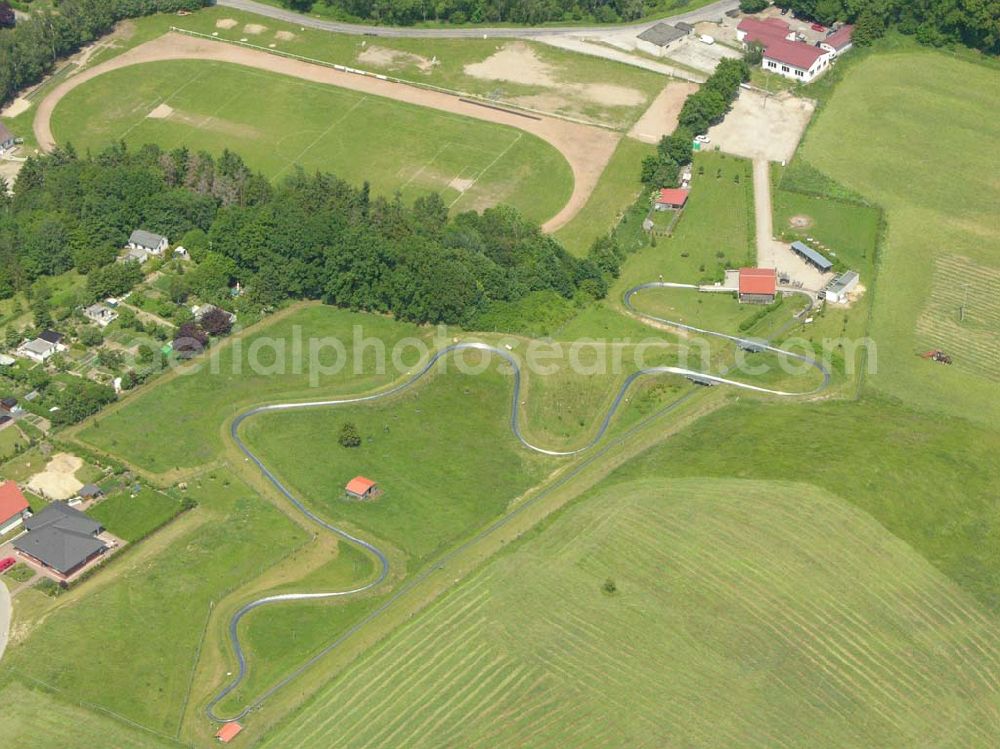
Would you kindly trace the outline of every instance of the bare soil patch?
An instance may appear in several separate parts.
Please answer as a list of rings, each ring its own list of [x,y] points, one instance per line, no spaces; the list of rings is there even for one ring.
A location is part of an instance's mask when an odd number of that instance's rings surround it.
[[[275,33],[275,39],[282,41],[291,41],[295,39],[296,35],[292,32],[282,30]]]
[[[215,25],[216,28],[226,30],[231,29],[238,25],[238,20],[227,18],[218,20]]]
[[[32,103],[29,100],[22,98],[17,98],[1,111],[0,112],[0,116],[7,118],[12,118],[16,117],[29,109]]]
[[[475,181],[474,179],[463,179],[455,176],[449,183],[449,187],[459,192],[464,193],[474,185]]]
[[[29,490],[46,498],[60,500],[68,499],[74,496],[83,485],[75,476],[76,471],[83,467],[83,460],[76,456],[68,453],[56,453],[50,460],[44,469],[30,478],[27,484]]]
[[[753,159],[765,159],[771,161],[786,161],[791,159],[815,108],[815,101],[797,97],[786,92],[775,96],[766,96],[760,92],[741,89],[738,97],[723,121],[708,131],[713,144],[718,144],[723,151]]]
[[[653,144],[658,143],[663,136],[673,132],[677,125],[677,119],[686,97],[698,88],[698,84],[687,82],[672,82],[667,84],[632,128],[628,135],[640,141]]]
[[[793,216],[789,219],[789,223],[792,228],[799,229],[810,228],[814,223],[814,219],[807,215],[800,215],[802,214]]]
[[[357,62],[389,70],[397,70],[413,66],[423,73],[429,73],[438,62],[434,60],[415,54],[369,44],[362,52],[357,55]]]
[[[74,88],[103,73],[137,64],[165,60],[200,59],[238,64],[256,69],[280,73],[316,83],[330,85],[512,127],[533,134],[549,143],[564,155],[574,175],[573,191],[567,204],[541,227],[545,232],[553,232],[569,222],[586,204],[620,139],[620,134],[596,127],[544,116],[534,119],[465,101],[451,95],[367,76],[354,75],[323,66],[206,39],[198,39],[175,33],[168,33],[87,70],[55,87],[38,105],[34,123],[34,132],[42,150],[51,150],[56,144],[51,128],[51,116],[59,101]]]
[[[254,35],[259,35],[266,31],[267,27],[263,25],[259,24],[246,24],[244,27],[243,32],[247,34]]]
[[[504,81],[559,90],[561,94],[606,106],[635,106],[645,101],[645,96],[639,90],[613,84],[597,83],[566,83],[560,80],[558,69],[539,58],[535,50],[523,42],[514,42],[507,45],[483,61],[464,66],[464,73],[485,80]]]
[[[160,104],[151,111],[147,116],[147,118],[154,119],[165,119],[170,117],[174,112],[173,108],[166,104]]]

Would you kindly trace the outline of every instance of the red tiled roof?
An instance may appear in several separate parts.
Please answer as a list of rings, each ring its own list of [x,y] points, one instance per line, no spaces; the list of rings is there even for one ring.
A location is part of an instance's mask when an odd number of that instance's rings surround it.
[[[834,49],[838,51],[851,43],[854,25],[846,24],[827,37],[822,43],[830,46]]]
[[[29,508],[29,504],[14,481],[8,480],[0,485],[0,523],[4,523]]]
[[[819,58],[827,53],[820,48],[798,41],[793,42],[780,39],[774,39],[765,44],[764,56],[781,63],[805,70],[809,69]]]
[[[362,476],[357,476],[350,481],[345,487],[347,492],[358,495],[363,495],[371,489],[376,486],[376,482]]]
[[[225,724],[217,731],[216,736],[222,743],[227,743],[242,731],[242,725],[239,723],[234,721]]]
[[[772,268],[741,268],[739,272],[739,294],[759,294],[772,295],[776,293],[776,270]]]
[[[772,34],[779,32],[784,36],[790,33],[790,27],[788,23],[780,19],[774,18],[761,19],[748,17],[741,20],[737,28],[742,31],[749,32],[757,31]]]
[[[673,205],[684,205],[689,195],[689,190],[681,188],[662,188],[657,203]]]

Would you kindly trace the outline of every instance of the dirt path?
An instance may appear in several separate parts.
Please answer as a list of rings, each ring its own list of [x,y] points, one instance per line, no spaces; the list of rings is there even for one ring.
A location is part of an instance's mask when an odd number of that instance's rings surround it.
[[[0,580],[0,658],[1,660],[8,641],[8,634],[11,615],[11,598],[8,590],[4,582]]]
[[[632,137],[646,143],[655,144],[665,135],[672,133],[677,125],[677,119],[687,96],[698,89],[697,84],[689,82],[669,82],[651,104],[647,110],[634,125],[628,134]]]
[[[198,39],[181,34],[169,33],[68,79],[52,90],[39,104],[34,122],[34,133],[41,149],[50,150],[56,145],[51,126],[51,115],[60,100],[76,87],[109,71],[137,64],[164,60],[201,59],[233,63],[371,94],[517,128],[541,138],[559,150],[570,164],[574,178],[573,191],[567,204],[541,227],[547,232],[553,232],[565,225],[581,210],[594,189],[620,138],[620,133],[543,116],[536,119],[463,101],[456,96],[374,78],[338,71],[332,68],[282,57],[225,43]]]

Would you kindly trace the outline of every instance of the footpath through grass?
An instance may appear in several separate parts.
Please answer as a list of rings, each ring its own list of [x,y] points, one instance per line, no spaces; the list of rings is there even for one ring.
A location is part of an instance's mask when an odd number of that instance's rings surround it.
[[[1000,669],[1000,635],[975,602],[872,519],[827,492],[801,484],[706,479],[605,482],[542,529],[499,558],[336,677],[263,742],[263,747],[616,746],[718,745],[901,746],[925,743],[982,744],[992,735],[996,708],[995,678]]]

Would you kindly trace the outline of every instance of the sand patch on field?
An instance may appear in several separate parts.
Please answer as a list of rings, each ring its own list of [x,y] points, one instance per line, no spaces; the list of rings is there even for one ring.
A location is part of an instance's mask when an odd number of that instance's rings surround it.
[[[686,97],[698,88],[698,84],[685,82],[672,82],[667,84],[645,112],[630,130],[629,135],[640,141],[653,144],[658,142],[663,136],[673,132],[677,125],[677,119]]]
[[[368,45],[357,57],[357,62],[387,69],[398,69],[406,67],[415,67],[422,72],[430,72],[433,67],[440,63],[434,60],[412,53],[400,51],[374,45]]]
[[[17,98],[1,111],[0,112],[0,116],[7,118],[14,118],[31,108],[31,103],[29,100],[22,98]]]
[[[289,41],[293,40],[297,37],[293,32],[285,31],[278,31],[274,34],[276,39],[282,41]]]
[[[68,453],[57,453],[51,459],[43,470],[30,478],[27,484],[29,490],[44,497],[57,500],[68,499],[76,495],[83,483],[77,479],[75,475],[76,471],[83,467],[83,460],[76,456]]]
[[[796,215],[789,218],[789,223],[792,228],[799,229],[809,228],[813,225],[814,221],[812,217],[805,215]]]
[[[238,25],[238,20],[227,18],[218,20],[215,25],[216,28],[225,30],[233,28]]]
[[[457,177],[451,180],[448,184],[449,187],[461,193],[464,193],[472,187],[475,183],[475,179],[464,179]]]
[[[147,118],[154,119],[168,119],[174,112],[173,108],[166,104],[160,104],[151,111],[147,116]]]
[[[259,139],[264,137],[262,132],[248,124],[226,120],[218,117],[187,113],[180,110],[173,110],[171,116],[171,122],[179,122],[201,130],[208,130],[234,137],[252,139]]]
[[[259,35],[266,31],[267,27],[263,25],[257,24],[246,24],[244,27],[243,32],[247,34],[254,35]]]
[[[565,83],[559,79],[557,68],[540,59],[534,49],[522,42],[514,42],[507,45],[483,61],[464,66],[464,72],[468,75],[485,80],[504,81],[555,89],[565,95],[606,106],[635,106],[645,102],[645,96],[641,91],[623,86],[601,83]]]

